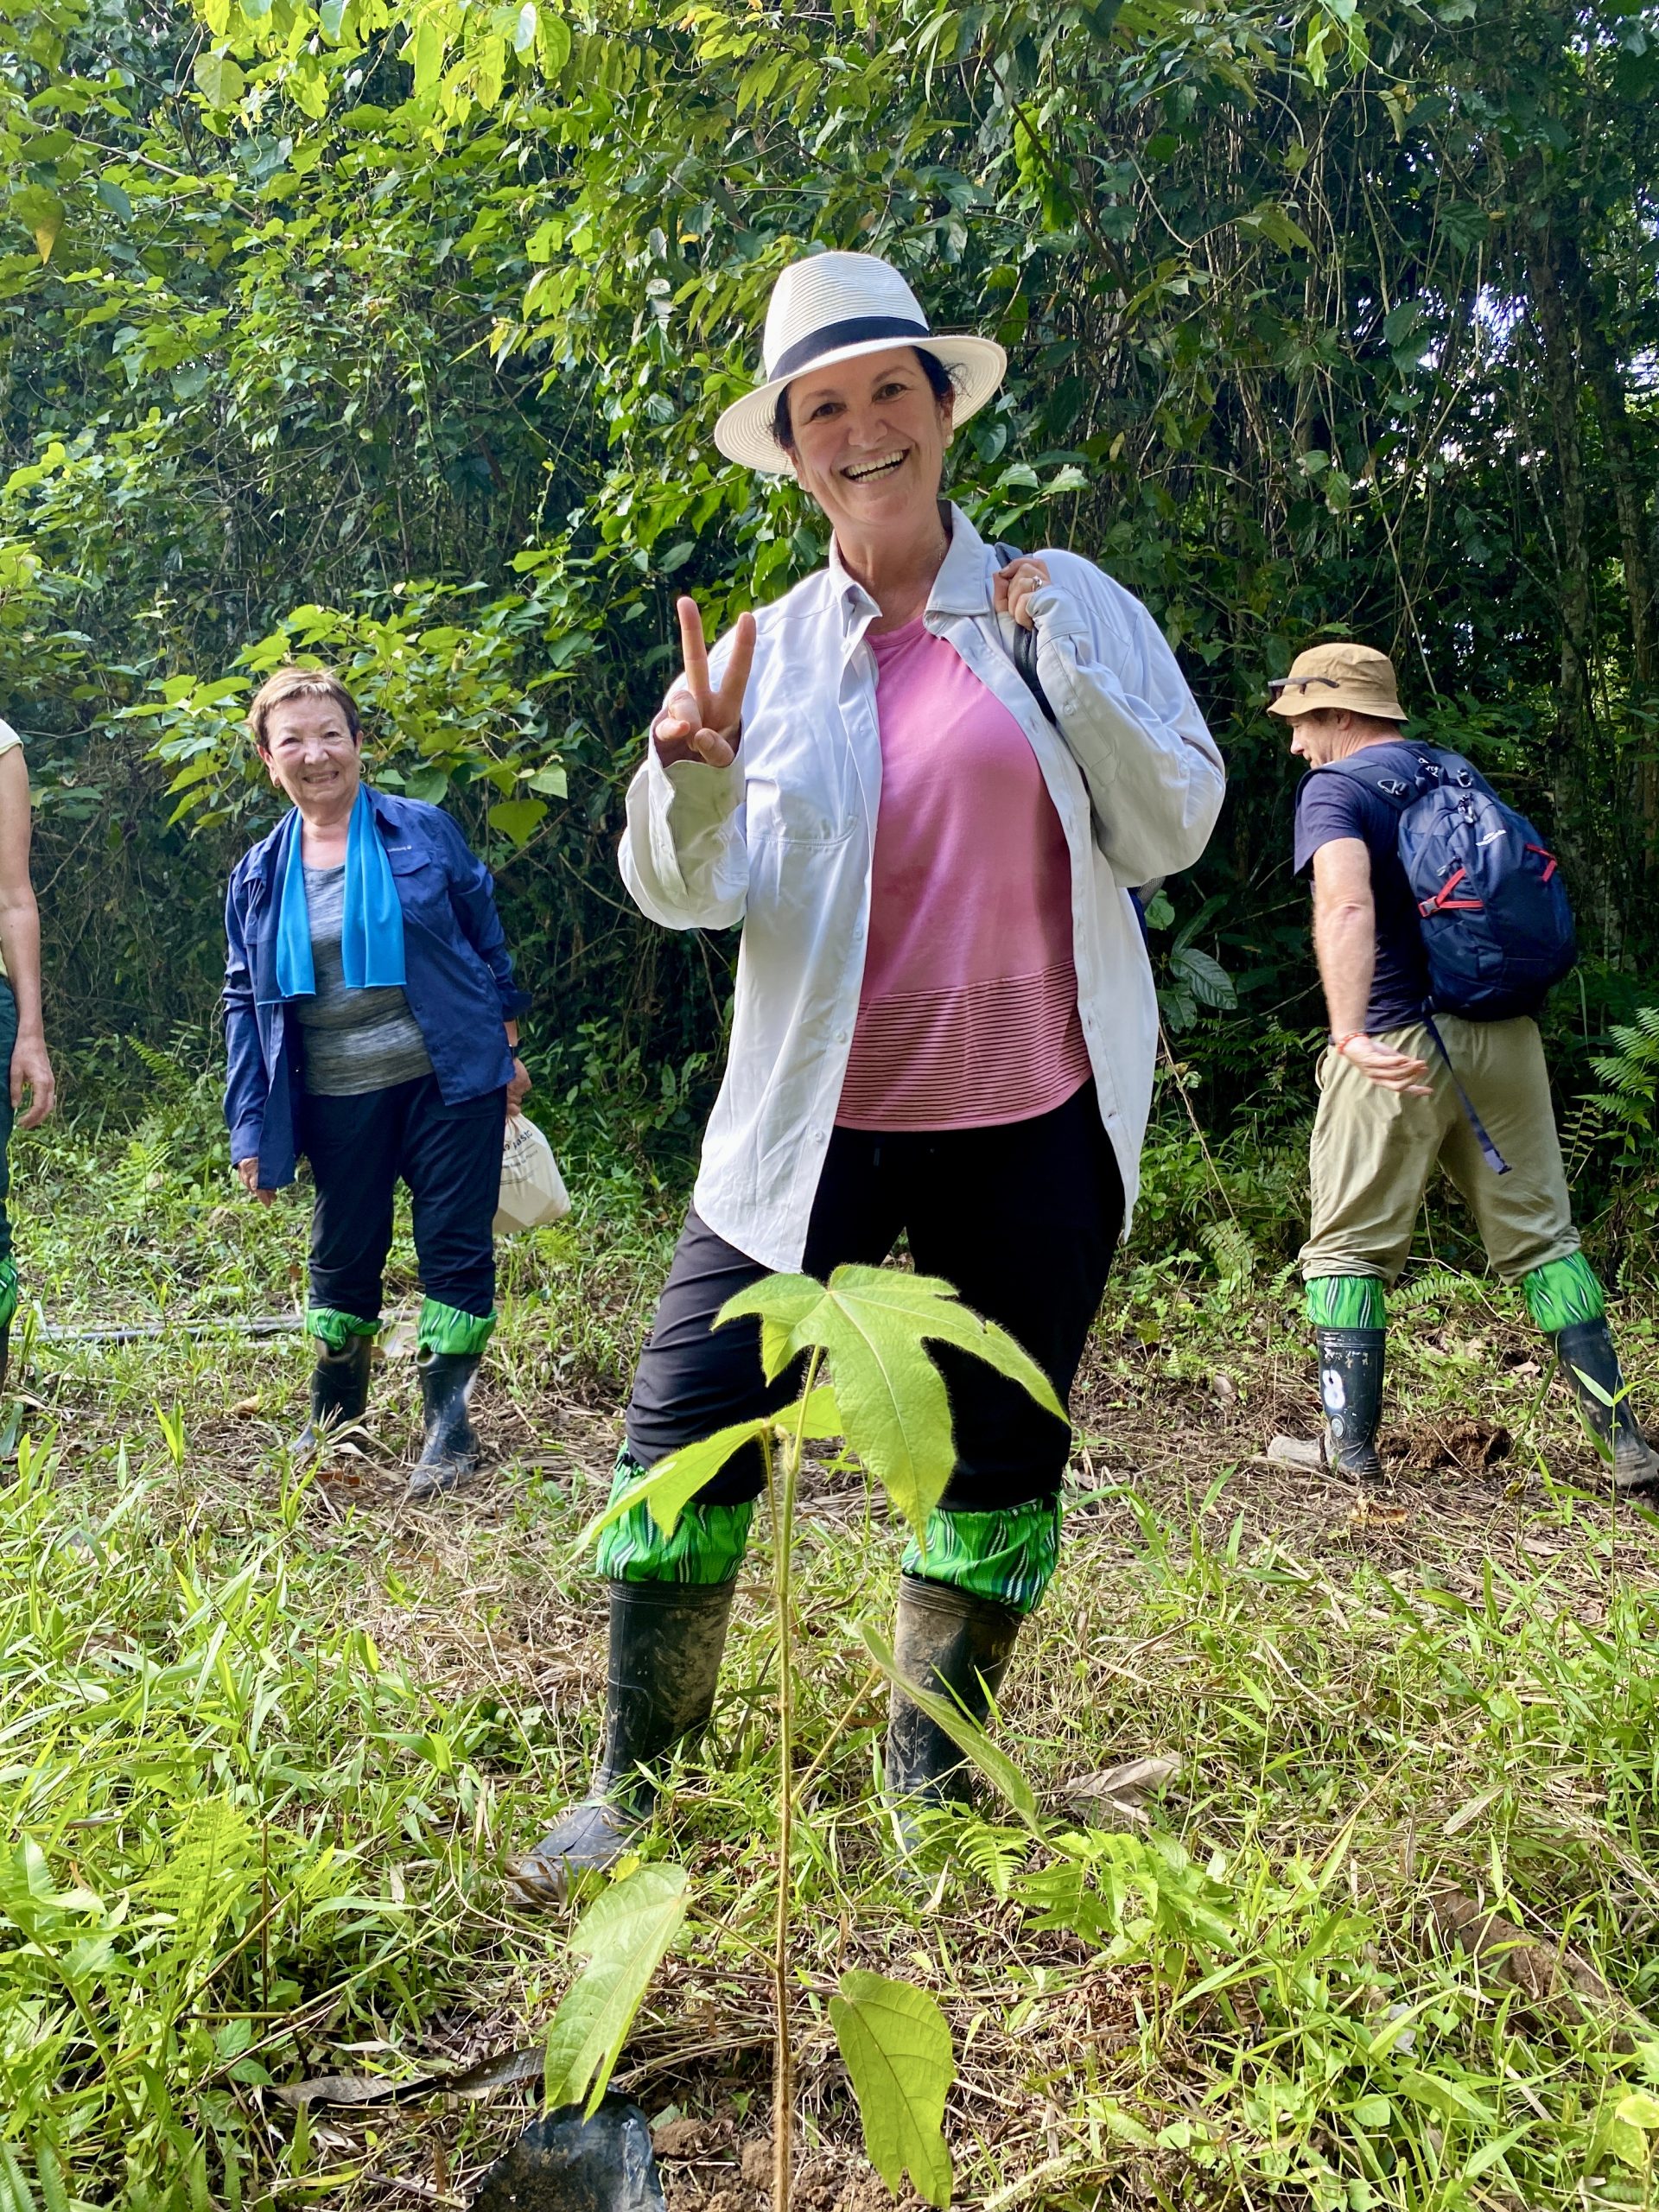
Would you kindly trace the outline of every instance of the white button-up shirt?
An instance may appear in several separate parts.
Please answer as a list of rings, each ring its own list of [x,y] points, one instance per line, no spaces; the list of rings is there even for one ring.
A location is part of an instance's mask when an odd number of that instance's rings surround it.
[[[630,787],[620,866],[627,889],[645,915],[671,929],[742,927],[728,1065],[705,1135],[694,1205],[727,1242],[771,1270],[798,1269],[843,1081],[861,995],[881,777],[875,661],[864,633],[880,610],[832,552],[829,564],[756,616],[758,635],[736,760],[725,769],[691,760],[664,766],[652,746]],[[1168,645],[1141,603],[1089,562],[1065,550],[1043,552],[1052,582],[1033,594],[1039,677],[1061,727],[1048,722],[1011,659],[1013,624],[992,608],[995,554],[953,507],[952,537],[924,616],[1026,731],[1067,840],[1079,1010],[1102,1112],[1132,1210],[1153,1082],[1158,1023],[1151,970],[1128,888],[1192,866],[1205,848],[1224,797],[1223,764]],[[728,634],[709,656],[716,683],[731,651]]]

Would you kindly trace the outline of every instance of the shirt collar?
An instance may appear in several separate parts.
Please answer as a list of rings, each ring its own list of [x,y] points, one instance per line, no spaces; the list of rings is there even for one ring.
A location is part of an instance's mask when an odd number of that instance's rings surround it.
[[[296,808],[290,806],[269,834],[251,849],[251,871],[269,882],[279,879],[285,869],[289,842],[298,818]],[[367,784],[364,785],[372,813],[378,826],[395,836],[398,824],[396,814],[386,796]]]
[[[986,571],[985,543],[961,508],[950,503],[950,543],[929,596],[927,615],[982,614],[990,612],[991,601]],[[836,603],[854,623],[880,611],[871,594],[846,568],[832,536],[828,566]]]
[[[950,543],[931,593],[927,610],[930,614],[983,614],[990,611],[991,601],[986,570],[986,544],[963,512],[952,502],[949,509],[951,524]]]

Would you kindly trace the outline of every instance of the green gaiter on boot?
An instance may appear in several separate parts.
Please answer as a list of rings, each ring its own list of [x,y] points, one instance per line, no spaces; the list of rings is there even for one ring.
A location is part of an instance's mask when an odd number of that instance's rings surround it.
[[[1061,1513],[1057,1498],[1033,1501],[1011,1509],[982,1512],[961,1512],[935,1509],[926,1522],[925,1548],[912,1538],[902,1557],[902,1572],[930,1581],[954,1586],[976,1597],[999,1603],[1022,1615],[1030,1612],[1039,1601],[1058,1566]]]
[[[417,1326],[417,1351],[462,1356],[482,1355],[495,1327],[495,1313],[481,1317],[467,1313],[429,1297],[423,1301]]]
[[[8,1258],[0,1261],[0,1330],[6,1329],[16,1314],[20,1295],[19,1279],[15,1263]]]
[[[1306,1287],[1307,1317],[1316,1328],[1381,1330],[1385,1327],[1384,1284],[1376,1277],[1335,1275],[1309,1279]]]
[[[645,1502],[635,1505],[601,1532],[595,1560],[599,1573],[607,1580],[629,1583],[669,1582],[710,1588],[734,1580],[745,1557],[753,1510],[752,1503],[732,1505],[692,1503],[683,1510],[671,1535],[664,1535]],[[646,1472],[625,1449],[617,1460],[608,1502],[615,1504]]]
[[[381,1325],[378,1319],[371,1319],[332,1309],[307,1306],[304,1323],[305,1332],[338,1353],[345,1350],[353,1337],[374,1338]]]
[[[1527,1274],[1521,1284],[1532,1321],[1544,1333],[1553,1338],[1566,1329],[1603,1318],[1605,1309],[1604,1294],[1597,1276],[1580,1251],[1548,1263]]]

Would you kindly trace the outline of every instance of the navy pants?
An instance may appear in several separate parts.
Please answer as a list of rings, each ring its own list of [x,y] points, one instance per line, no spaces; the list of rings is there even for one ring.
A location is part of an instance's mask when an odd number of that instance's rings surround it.
[[[1123,1221],[1122,1185],[1090,1081],[1059,1109],[1027,1121],[969,1130],[891,1134],[834,1129],[810,1222],[803,1271],[823,1279],[842,1262],[880,1263],[905,1232],[917,1271],[949,1280],[967,1306],[1009,1331],[1044,1370],[1065,1404],[1097,1309]],[[799,1371],[767,1385],[760,1368],[759,1321],[741,1319],[715,1330],[712,1319],[728,1299],[769,1272],[721,1238],[690,1211],[635,1377],[626,1422],[629,1450],[642,1466],[719,1428],[781,1407],[799,1389]],[[948,1346],[931,1345],[950,1398],[957,1457],[942,1505],[957,1511],[995,1511],[1058,1494],[1070,1449],[1070,1428],[985,1363]],[[760,1495],[765,1472],[758,1449],[748,1447],[700,1493],[706,1502],[736,1504]]]
[[[309,1304],[372,1321],[381,1314],[384,1269],[392,1238],[394,1193],[400,1178],[410,1191],[416,1253],[425,1297],[482,1319],[493,1311],[495,1275],[492,1226],[499,1199],[505,1113],[505,1087],[454,1105],[445,1104],[435,1076],[430,1074],[358,1096],[303,1096],[300,1121],[300,1148],[309,1159],[316,1190],[309,1258]]]

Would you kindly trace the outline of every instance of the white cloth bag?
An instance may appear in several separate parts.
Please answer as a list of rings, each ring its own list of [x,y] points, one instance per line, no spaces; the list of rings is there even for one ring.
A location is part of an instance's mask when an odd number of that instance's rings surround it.
[[[492,1227],[496,1236],[524,1231],[562,1218],[570,1211],[570,1201],[549,1141],[540,1128],[520,1112],[507,1116],[504,1135],[502,1167],[498,1207]]]

